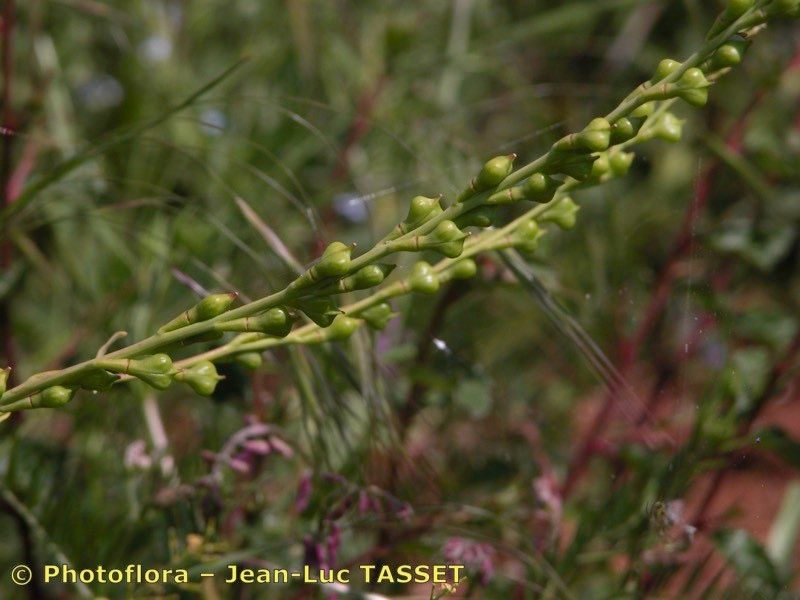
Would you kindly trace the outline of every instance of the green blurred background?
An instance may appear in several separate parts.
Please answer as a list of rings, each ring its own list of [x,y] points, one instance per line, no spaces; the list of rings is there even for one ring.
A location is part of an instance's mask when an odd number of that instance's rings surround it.
[[[473,575],[459,593],[472,598],[619,597],[623,595],[790,594],[797,515],[783,500],[800,464],[800,410],[793,409],[797,319],[800,129],[797,25],[780,23],[759,36],[743,65],[713,88],[707,109],[679,112],[687,122],[681,144],[646,144],[627,178],[576,196],[582,211],[574,231],[548,234],[529,268],[562,308],[553,309],[513,278],[496,257],[485,257],[479,278],[428,297],[400,300],[401,318],[385,332],[328,348],[275,352],[255,374],[230,364],[214,397],[200,400],[183,387],[157,395],[135,385],[94,396],[85,391],[65,410],[31,412],[0,425],[0,466],[4,513],[0,515],[0,574],[19,562],[48,563],[62,554],[76,566],[197,565],[238,561],[294,566],[341,536],[335,564],[362,560],[431,563],[469,551]],[[139,340],[208,291],[236,290],[252,299],[281,288],[292,275],[280,252],[308,264],[329,241],[342,240],[366,249],[402,218],[412,195],[442,193],[451,200],[487,157],[512,152],[532,160],[561,136],[612,108],[665,57],[683,58],[700,44],[719,7],[714,2],[457,0],[451,1],[230,0],[180,1],[6,0],[5,127],[3,169],[7,203],[23,193],[3,234],[8,257],[0,277],[0,301],[8,318],[2,350],[18,378],[90,358],[115,330]],[[90,587],[93,593],[253,598],[325,597],[317,588],[223,588]],[[252,452],[232,466],[219,457],[236,432],[265,440],[260,424],[295,448],[292,457]],[[597,360],[614,364],[627,382],[598,438],[585,434],[606,393]],[[2,597],[78,597],[87,591],[66,585],[17,588],[0,576]],[[700,529],[689,542],[655,524],[653,506],[681,512],[669,525]],[[718,473],[725,474],[719,492],[704,509],[701,498]],[[384,586],[382,593],[428,598],[429,590]],[[235,64],[237,68],[178,111],[169,112]],[[725,486],[753,491],[733,498]],[[66,173],[60,166],[72,158],[80,165]]]

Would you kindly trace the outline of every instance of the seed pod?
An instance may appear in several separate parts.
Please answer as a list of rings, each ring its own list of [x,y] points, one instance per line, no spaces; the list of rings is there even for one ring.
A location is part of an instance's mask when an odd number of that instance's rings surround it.
[[[248,317],[218,323],[214,326],[220,331],[245,332],[261,333],[277,337],[285,337],[290,331],[293,324],[293,320],[285,310],[281,308],[273,308],[264,312]]]
[[[644,103],[640,105],[630,113],[630,117],[638,119],[643,118],[649,117],[654,113],[655,109],[655,104],[652,100]]]
[[[490,227],[496,223],[498,216],[496,207],[483,205],[464,214],[457,217],[454,221],[459,228],[462,229],[471,226],[482,228]]]
[[[560,151],[568,151],[579,150],[591,152],[599,152],[607,149],[610,143],[611,130],[611,126],[605,118],[594,118],[581,132],[571,134],[563,138],[554,144],[553,148]]]
[[[223,379],[217,372],[215,365],[211,361],[205,360],[197,363],[187,368],[179,370],[174,376],[175,380],[185,383],[191,387],[196,393],[202,396],[210,396],[215,389],[218,382]]]
[[[725,10],[720,14],[708,32],[707,39],[710,39],[716,36],[738,19],[754,6],[754,0],[728,0]]]
[[[322,279],[330,277],[340,277],[347,274],[350,267],[351,255],[353,247],[337,241],[328,245],[320,258],[302,275],[292,283],[291,287],[295,288],[307,286],[316,283]]]
[[[294,305],[316,324],[323,328],[331,325],[335,317],[342,313],[333,300],[327,296],[317,296],[303,299],[294,303]]]
[[[611,144],[618,144],[632,139],[638,131],[638,129],[629,118],[621,118],[612,125],[611,132]]]
[[[346,292],[371,288],[376,286],[383,282],[386,277],[393,271],[396,265],[380,263],[382,264],[376,264],[368,265],[360,269],[351,276],[339,281],[337,287],[330,293],[341,292]]]
[[[171,384],[174,370],[171,358],[167,354],[161,353],[137,359],[111,359],[103,358],[96,361],[97,366],[113,373],[127,374],[137,378],[157,389],[164,390]]]
[[[349,269],[352,247],[346,245],[341,242],[332,242],[325,250],[322,256],[313,268],[320,277],[338,277],[347,273]]]
[[[601,153],[597,158],[592,165],[591,179],[599,181],[610,171],[608,153]]]
[[[257,352],[244,352],[234,356],[234,361],[242,366],[251,370],[256,370],[262,365],[263,361],[262,355]]]
[[[746,52],[751,42],[739,36],[735,36],[717,50],[711,58],[709,68],[711,70],[717,70],[736,66],[741,63]]]
[[[433,198],[422,196],[416,196],[411,201],[408,213],[404,221],[398,224],[388,239],[393,239],[415,229],[443,212],[441,205],[441,196]]]
[[[545,173],[556,174],[561,173],[580,181],[584,181],[591,175],[593,164],[597,157],[596,156],[583,153],[552,151],[547,156],[547,163],[543,169]]]
[[[657,83],[670,75],[681,67],[681,63],[671,59],[667,58],[660,61],[660,62],[651,80],[651,83]]]
[[[534,173],[521,185],[498,192],[494,194],[487,199],[487,204],[492,205],[514,203],[523,200],[541,203],[546,202],[550,200],[561,183],[549,176],[542,173]]]
[[[157,333],[161,334],[181,328],[194,323],[209,320],[225,312],[237,297],[237,292],[229,292],[231,293],[215,294],[207,296],[194,306],[158,329]]]
[[[608,162],[611,173],[616,177],[624,177],[629,171],[635,157],[635,153],[628,153],[618,149],[612,149],[608,154]]]
[[[455,263],[445,271],[453,279],[469,279],[473,277],[477,274],[477,265],[474,260],[468,258],[459,261]]]
[[[457,202],[462,202],[469,198],[477,193],[495,188],[510,174],[513,169],[513,163],[516,158],[515,154],[500,156],[493,158],[486,162],[479,173],[471,182],[468,188],[459,195]]]
[[[7,386],[7,382],[11,372],[11,368],[7,367],[0,370],[0,398],[5,393]]]
[[[423,261],[419,261],[414,266],[412,270],[412,274],[409,281],[411,291],[424,294],[433,294],[438,291],[440,284],[439,279],[432,269],[431,265]]]
[[[413,252],[424,250],[430,250],[435,251],[447,257],[452,258],[459,256],[463,250],[464,241],[467,235],[459,229],[453,221],[445,220],[440,223],[432,232],[426,235],[418,236],[408,239],[401,240],[395,243],[396,250]]]
[[[61,386],[52,386],[41,391],[27,398],[31,408],[57,408],[63,406],[71,401],[76,390]]]
[[[710,83],[706,78],[704,73],[698,68],[690,68],[682,75],[677,84],[678,91],[677,95],[692,106],[701,107],[707,103],[708,97],[708,90]]]
[[[530,254],[534,252],[538,247],[539,240],[545,233],[534,219],[530,219],[522,224],[515,230],[513,238],[513,245],[519,250],[524,253]]]
[[[299,341],[306,344],[316,344],[328,341],[341,341],[350,337],[360,326],[364,322],[360,319],[349,317],[343,314],[338,314],[329,327],[315,331],[305,336],[300,337]]]
[[[371,307],[361,312],[358,316],[366,322],[369,327],[375,330],[381,330],[385,328],[389,320],[395,317],[398,314],[393,312],[392,308],[389,304],[384,302]]]
[[[101,391],[109,389],[120,378],[118,374],[111,373],[103,369],[96,369],[82,376],[78,382],[77,382],[82,389],[97,391]]]
[[[679,142],[682,136],[682,129],[685,121],[677,118],[674,114],[668,112],[662,116],[652,130],[652,136],[658,139],[670,142]]]
[[[539,222],[550,222],[554,223],[563,230],[568,230],[573,228],[576,222],[576,216],[579,208],[570,196],[565,196],[549,210],[539,217]]]

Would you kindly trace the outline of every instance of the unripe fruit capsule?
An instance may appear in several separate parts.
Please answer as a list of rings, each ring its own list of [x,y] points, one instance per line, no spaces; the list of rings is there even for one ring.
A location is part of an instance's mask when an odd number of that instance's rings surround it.
[[[445,271],[450,274],[451,279],[468,279],[474,277],[477,273],[477,265],[474,260],[468,258],[458,261]]]
[[[513,245],[519,250],[524,253],[529,254],[533,253],[538,247],[539,240],[544,233],[540,228],[538,224],[533,218],[521,224],[515,232],[514,241]]]
[[[621,118],[612,125],[611,134],[611,139],[612,143],[616,144],[630,140],[636,135],[637,130],[629,118]]]
[[[203,360],[185,369],[179,371],[174,375],[175,380],[185,383],[191,387],[196,393],[202,396],[210,396],[215,389],[217,384],[222,378],[218,374],[215,365],[211,362],[207,360]]]
[[[513,169],[513,163],[516,158],[515,154],[499,156],[493,158],[486,162],[477,176],[472,180],[467,188],[458,195],[457,202],[463,202],[473,196],[477,193],[495,188],[510,174]]]
[[[161,353],[137,359],[109,359],[103,358],[96,361],[97,366],[113,373],[127,374],[137,378],[157,389],[164,390],[171,384],[174,370],[171,358],[167,354]]]
[[[375,330],[381,330],[385,328],[388,323],[388,321],[396,315],[389,304],[384,302],[371,307],[361,312],[358,316],[366,322],[369,327]]]
[[[573,228],[576,223],[576,218],[579,208],[570,196],[564,197],[549,210],[538,219],[542,222],[550,222],[554,223],[563,230],[568,230]]]
[[[651,80],[652,83],[656,83],[669,76],[681,67],[681,63],[671,59],[667,58],[660,61],[660,62]]]
[[[421,260],[415,264],[412,270],[412,274],[409,280],[410,289],[415,292],[425,294],[434,294],[438,291],[440,284],[438,277],[434,272],[430,264]]]
[[[29,397],[30,408],[57,408],[63,406],[71,401],[75,394],[75,390],[61,386],[53,386]]]
[[[237,296],[235,292],[215,294],[207,296],[193,307],[159,328],[157,332],[161,334],[181,328],[194,323],[209,320],[225,312],[230,306]]]
[[[653,136],[659,139],[670,142],[679,142],[682,136],[682,129],[684,124],[683,120],[679,119],[673,114],[668,112],[662,117],[653,129]]]
[[[286,310],[277,307],[252,316],[219,323],[215,324],[218,331],[245,332],[259,333],[279,337],[285,337],[291,329],[294,320],[289,315]]]
[[[262,365],[263,361],[262,355],[257,352],[244,352],[234,356],[234,361],[242,366],[251,370],[256,370]]]
[[[316,324],[322,327],[327,327],[331,325],[335,317],[342,313],[330,297],[311,297],[298,301],[294,305]]]

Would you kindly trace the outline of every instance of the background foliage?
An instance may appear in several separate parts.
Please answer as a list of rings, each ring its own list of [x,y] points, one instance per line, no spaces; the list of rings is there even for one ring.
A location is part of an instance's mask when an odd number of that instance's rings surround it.
[[[576,230],[549,234],[521,280],[495,255],[483,259],[479,280],[454,284],[435,297],[411,297],[396,303],[402,317],[379,335],[364,332],[344,345],[276,351],[255,374],[230,364],[214,397],[202,400],[181,387],[157,396],[134,384],[94,396],[84,391],[66,410],[30,412],[0,424],[2,498],[0,572],[22,561],[36,566],[62,554],[76,566],[252,564],[259,565],[468,562],[470,577],[457,594],[473,598],[608,597],[640,594],[789,597],[795,577],[800,419],[793,376],[797,362],[800,79],[797,26],[776,24],[757,40],[742,67],[715,87],[706,110],[688,112],[683,143],[645,145],[628,178],[576,196],[582,207]],[[0,342],[17,378],[91,357],[114,330],[138,340],[193,302],[199,292],[235,290],[252,299],[280,288],[291,276],[287,252],[305,265],[335,238],[367,248],[399,220],[416,193],[455,195],[486,157],[512,151],[527,159],[615,104],[666,56],[682,58],[698,46],[719,8],[714,3],[605,0],[559,2],[238,0],[234,2],[43,0],[19,3],[12,20],[7,0],[4,25],[12,61],[5,66],[3,183],[6,204],[16,204],[2,241],[6,252],[0,281]],[[319,589],[273,588],[216,591],[234,597],[313,597]],[[168,112],[245,56],[244,64],[177,113]],[[31,597],[80,596],[86,589],[33,586]],[[134,593],[216,595],[211,588],[143,589]],[[380,593],[428,595],[431,590],[384,586]],[[80,157],[69,173],[53,168],[70,157]],[[33,195],[19,192],[43,180],[50,184]],[[3,597],[22,593],[3,577]]]

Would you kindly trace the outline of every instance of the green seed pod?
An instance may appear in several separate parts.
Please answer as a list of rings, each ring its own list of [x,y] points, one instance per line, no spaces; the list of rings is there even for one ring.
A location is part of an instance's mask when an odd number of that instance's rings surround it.
[[[655,109],[655,102],[651,101],[642,104],[635,109],[630,113],[630,117],[637,119],[646,118],[650,116],[654,113]]]
[[[317,296],[303,299],[294,303],[294,306],[300,310],[317,325],[324,328],[331,325],[335,317],[342,313],[341,312],[335,302],[329,296]]]
[[[194,323],[209,320],[225,312],[237,297],[237,292],[229,292],[231,293],[215,294],[207,296],[197,304],[177,317],[167,323],[158,329],[157,333],[161,334],[181,328]]]
[[[318,262],[312,267],[320,277],[338,277],[346,274],[349,269],[352,247],[339,242],[333,242],[326,248]]]
[[[650,81],[653,83],[657,83],[670,75],[681,67],[681,63],[671,59],[667,58],[660,62],[653,76]]]
[[[635,157],[635,153],[628,153],[618,149],[612,149],[608,155],[608,162],[611,173],[616,177],[623,177],[628,173]]]
[[[485,163],[477,177],[478,189],[482,190],[492,188],[498,185],[511,173],[516,155],[499,156],[491,159]]]
[[[490,227],[496,223],[498,218],[497,207],[484,205],[465,213],[454,220],[457,226],[461,229],[471,226],[482,228]]]
[[[449,274],[452,279],[469,279],[473,277],[477,274],[477,265],[473,259],[467,258],[454,263],[451,267],[447,269],[446,273]]]
[[[338,278],[346,275],[349,270],[351,261],[352,246],[345,245],[344,243],[336,241],[328,245],[320,258],[303,274],[294,281],[289,287],[294,289],[302,288],[316,283],[325,278]]]
[[[464,241],[467,235],[459,229],[453,221],[445,220],[440,223],[431,233],[424,235],[398,241],[394,243],[395,250],[414,252],[424,250],[432,250],[451,258],[459,256],[463,250]]]
[[[234,356],[234,362],[250,370],[257,370],[263,363],[262,355],[258,352],[244,352]]]
[[[103,391],[109,389],[113,384],[119,380],[119,375],[107,371],[103,369],[96,369],[82,376],[78,382],[77,382],[82,389],[97,391]]]
[[[383,282],[386,277],[393,271],[396,265],[380,263],[382,264],[376,264],[368,265],[358,270],[355,274],[340,281],[335,291],[342,292],[346,292],[371,288],[376,286]]]
[[[580,181],[584,181],[589,178],[592,172],[592,166],[597,157],[589,154],[569,152],[551,151],[547,156],[547,163],[543,169],[544,173],[555,174],[561,173]]]
[[[7,382],[11,372],[11,367],[6,367],[8,368],[0,369],[0,398],[5,393],[7,386]]]
[[[441,205],[441,197],[431,198],[423,196],[416,196],[411,201],[408,213],[404,221],[397,226],[390,237],[392,239],[404,234],[415,229],[443,212]]]
[[[187,368],[179,370],[174,376],[175,380],[185,383],[191,387],[196,393],[202,396],[210,396],[215,389],[218,382],[223,379],[217,372],[215,365],[207,360],[203,360]]]
[[[467,234],[461,231],[453,221],[444,220],[428,235],[429,241],[426,249],[433,250],[447,257],[452,258],[458,257],[462,253],[464,244]]]
[[[664,114],[652,130],[652,136],[658,139],[670,142],[677,142],[681,140],[684,121],[678,118],[673,114],[668,112]]]
[[[535,219],[530,219],[519,226],[514,233],[513,245],[519,250],[524,253],[529,254],[533,253],[538,248],[539,240],[545,233],[542,231]]]
[[[563,230],[568,230],[573,228],[576,222],[577,214],[579,208],[570,196],[565,196],[549,210],[539,217],[539,222],[550,222],[554,223]]]
[[[527,178],[522,185],[506,189],[494,194],[487,199],[487,204],[494,205],[509,204],[524,200],[540,203],[546,202],[550,200],[561,183],[545,174],[541,173],[535,173]]]
[[[414,265],[409,282],[411,291],[424,294],[434,294],[438,291],[440,284],[439,279],[432,269],[431,265],[423,261],[419,261]]]
[[[605,118],[594,118],[581,132],[568,135],[557,142],[553,146],[554,150],[564,151],[581,150],[591,152],[599,152],[607,149],[610,143],[611,130],[611,126]]]
[[[701,107],[707,103],[708,97],[708,88],[711,84],[706,78],[704,73],[698,68],[691,68],[683,74],[677,84],[679,90],[677,95],[692,106]]]
[[[127,374],[137,378],[157,389],[164,390],[171,384],[174,370],[171,358],[164,353],[160,353],[138,359],[111,359],[103,358],[96,361],[97,366],[113,373]]]
[[[398,314],[393,312],[392,308],[389,304],[384,302],[371,307],[361,312],[358,316],[366,322],[369,327],[375,330],[381,330],[385,328],[389,320],[395,317]]]
[[[715,51],[710,61],[710,69],[717,70],[736,66],[741,63],[750,43],[749,41],[737,35]]]
[[[361,319],[352,318],[344,314],[338,314],[330,326],[324,329],[318,330],[300,338],[299,341],[306,344],[316,344],[328,341],[341,341],[348,338],[360,327],[363,322]]]
[[[469,198],[477,193],[495,188],[510,174],[513,169],[513,163],[516,158],[515,154],[495,157],[486,162],[477,176],[473,179],[468,187],[458,197],[457,202],[462,202]]]
[[[592,180],[601,180],[610,170],[608,153],[601,153],[597,158],[592,165],[592,170],[590,176]]]
[[[31,408],[57,408],[63,406],[71,401],[75,394],[75,390],[61,386],[53,386],[33,395],[28,398]]]
[[[612,125],[611,132],[611,140],[612,144],[618,144],[632,139],[636,134],[638,130],[629,118],[621,118]]]
[[[293,320],[285,310],[281,308],[273,308],[253,316],[236,319],[215,324],[218,331],[245,332],[260,333],[278,337],[285,337],[290,331],[293,324]]]

